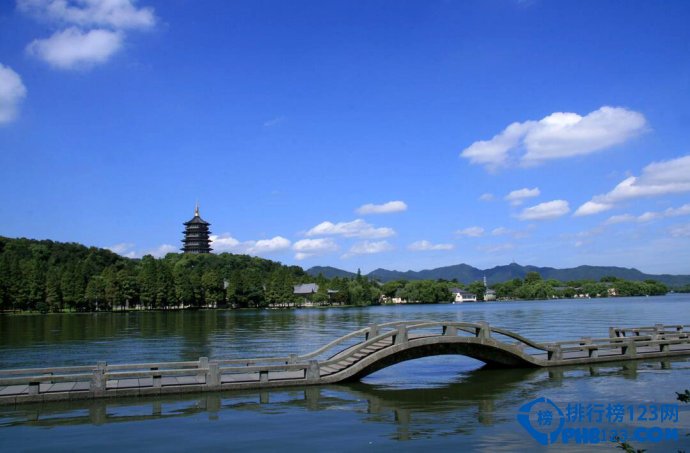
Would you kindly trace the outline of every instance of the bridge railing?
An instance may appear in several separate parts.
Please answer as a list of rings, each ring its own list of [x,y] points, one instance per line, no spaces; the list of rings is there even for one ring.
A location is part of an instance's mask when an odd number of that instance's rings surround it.
[[[552,345],[535,342],[508,330],[499,328],[495,328],[486,323],[440,322],[418,321],[408,321],[404,322],[388,323],[386,325],[370,326],[368,339],[348,349],[343,350],[332,356],[329,360],[319,362],[320,365],[326,367],[346,362],[370,347],[384,340],[390,339],[392,345],[402,343],[421,336],[456,336],[460,335],[485,339],[492,339],[492,333],[505,336],[518,342],[516,343],[508,343],[497,340],[518,353],[523,353],[525,347],[551,354],[560,347]],[[337,340],[316,352],[321,352],[338,344]],[[392,329],[385,332],[379,333],[383,327]],[[414,338],[409,335],[418,333]],[[372,337],[376,333],[380,334]]]
[[[559,357],[563,358],[561,353],[569,353],[586,352],[589,358],[599,357],[599,351],[619,350],[621,355],[625,356],[636,355],[639,348],[648,348],[647,352],[654,352],[654,348],[659,352],[669,352],[672,345],[685,344],[690,342],[689,332],[682,329],[690,326],[676,325],[667,326],[659,324],[655,326],[634,328],[610,328],[610,337],[602,338],[593,338],[587,337],[575,340],[560,341],[552,344],[561,351]],[[579,358],[578,355],[570,358]],[[626,333],[633,334],[628,337]]]
[[[104,393],[109,387],[109,382],[127,379],[136,379],[147,378],[151,379],[151,387],[161,387],[161,378],[169,378],[181,376],[197,377],[197,383],[205,383],[205,377],[208,371],[209,359],[201,357],[198,361],[176,362],[164,362],[129,364],[109,364],[100,361],[96,366],[80,366],[40,368],[0,370],[0,386],[19,386],[18,392],[22,394],[35,395],[55,392],[51,384],[72,384],[69,391],[91,391],[97,393]],[[147,387],[141,385],[137,382],[137,387]]]
[[[657,325],[629,328],[609,327],[609,337],[622,337],[646,335],[672,334],[670,333],[686,334],[690,333],[690,325],[680,325],[682,324],[673,325],[655,324]]]

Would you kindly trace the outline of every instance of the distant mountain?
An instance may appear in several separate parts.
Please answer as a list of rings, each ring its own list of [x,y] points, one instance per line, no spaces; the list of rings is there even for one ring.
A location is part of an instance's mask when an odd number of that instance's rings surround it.
[[[327,266],[315,266],[305,271],[308,275],[316,277],[320,274],[329,279],[336,277],[345,278],[354,278],[358,274],[333,267]]]
[[[451,280],[455,278],[460,282],[470,282],[484,278],[482,271],[466,264],[461,264],[428,270],[416,271],[408,271],[404,272],[381,269],[377,269],[366,275],[383,282],[402,279],[411,280],[435,280],[440,279]]]
[[[646,274],[636,269],[611,266],[591,266],[585,265],[572,268],[560,269],[549,267],[525,266],[514,263],[482,270],[465,264],[461,264],[419,271],[394,271],[378,268],[365,276],[384,282],[395,280],[435,280],[440,279],[451,280],[455,279],[459,282],[467,284],[482,279],[486,276],[488,284],[503,282],[516,278],[523,279],[528,272],[538,272],[545,279],[554,279],[565,282],[576,280],[593,280],[597,281],[606,276],[611,276],[628,280],[640,281],[650,279],[656,280],[672,287],[679,287],[690,284],[690,275],[674,275],[664,274],[660,275]],[[354,277],[354,273],[331,267],[313,267],[306,272],[315,277],[320,271],[325,276]]]

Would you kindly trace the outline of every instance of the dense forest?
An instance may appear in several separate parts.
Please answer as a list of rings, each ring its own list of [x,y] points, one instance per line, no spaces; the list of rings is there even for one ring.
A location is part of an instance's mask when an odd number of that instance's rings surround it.
[[[198,255],[172,253],[159,260],[149,255],[139,259],[127,259],[107,250],[75,244],[0,237],[0,310],[37,310],[43,312],[111,310],[140,307],[150,309],[159,309],[185,307],[215,307],[227,305],[237,307],[261,307],[277,304],[299,304],[301,298],[293,294],[293,285],[315,281],[320,284],[320,292],[309,297],[315,301],[326,299],[337,304],[368,304],[379,299],[378,285],[364,278],[328,280],[310,277],[299,266],[287,266],[265,259],[227,253]]]
[[[42,312],[123,310],[136,308],[153,309],[221,307],[249,308],[295,306],[305,303],[336,305],[368,305],[396,297],[409,302],[434,303],[451,301],[453,287],[475,292],[481,301],[487,288],[479,281],[465,285],[456,281],[436,280],[396,280],[381,284],[358,273],[350,277],[309,276],[299,266],[287,266],[266,259],[225,253],[197,255],[172,253],[158,259],[148,255],[140,259],[125,258],[108,250],[71,243],[60,243],[47,240],[13,239],[0,237],[0,311],[38,311]],[[499,299],[544,299],[566,297],[597,297],[665,294],[668,290],[665,285],[651,280],[640,282],[609,277],[596,281],[561,282],[553,279],[543,280],[538,272],[529,272],[523,280],[518,278],[491,286]],[[307,296],[293,294],[293,286],[303,283],[317,283],[319,291]]]
[[[483,282],[477,281],[466,285],[455,281],[439,280],[435,281],[425,280],[397,280],[384,283],[381,287],[383,295],[390,298],[394,297],[417,302],[439,302],[451,300],[451,290],[458,289],[465,290],[476,295],[478,300],[484,300],[484,295],[488,289],[493,290],[495,298],[499,300],[521,300],[572,298],[592,298],[663,295],[667,293],[668,289],[664,284],[651,280],[642,282],[625,280],[610,276],[602,278],[598,281],[586,280],[563,282],[552,279],[544,280],[538,272],[528,272],[524,279],[517,278],[501,283],[497,283],[486,288]]]

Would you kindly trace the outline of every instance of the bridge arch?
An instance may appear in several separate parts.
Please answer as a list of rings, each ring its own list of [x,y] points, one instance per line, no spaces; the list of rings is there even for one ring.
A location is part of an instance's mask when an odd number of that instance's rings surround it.
[[[517,347],[491,339],[461,336],[423,336],[418,338],[411,338],[367,355],[343,369],[322,377],[323,382],[330,383],[358,380],[375,372],[402,362],[427,357],[442,355],[457,355],[466,356],[483,362],[492,367],[502,367],[525,368],[539,366],[533,358]],[[330,360],[342,359],[352,355],[353,351],[346,350],[335,356]]]
[[[490,367],[502,368],[507,367],[535,367],[533,363],[499,347],[471,342],[436,342],[430,344],[426,343],[417,345],[411,344],[404,348],[396,351],[388,351],[384,356],[362,361],[361,365],[354,368],[353,373],[343,380],[349,381],[358,380],[378,371],[400,363],[421,358],[443,355],[456,355],[469,357],[483,362]]]

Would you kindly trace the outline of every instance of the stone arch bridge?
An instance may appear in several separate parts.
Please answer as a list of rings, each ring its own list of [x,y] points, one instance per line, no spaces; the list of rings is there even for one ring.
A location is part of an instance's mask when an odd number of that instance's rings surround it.
[[[330,384],[359,379],[378,370],[407,360],[443,354],[454,354],[472,357],[494,367],[555,367],[617,361],[664,358],[690,355],[689,325],[655,326],[631,328],[609,328],[609,337],[591,338],[545,343],[535,342],[511,331],[484,323],[405,321],[368,326],[343,336],[308,354],[282,357],[221,360],[212,360],[202,357],[198,361],[130,364],[109,364],[101,362],[94,366],[40,368],[17,370],[0,370],[0,404],[6,404],[79,398],[94,398],[116,396],[156,395],[172,393]]]

